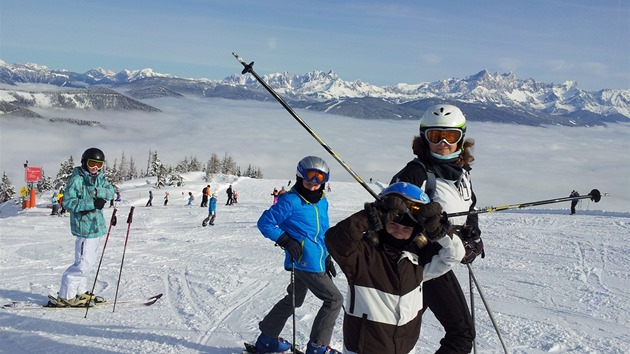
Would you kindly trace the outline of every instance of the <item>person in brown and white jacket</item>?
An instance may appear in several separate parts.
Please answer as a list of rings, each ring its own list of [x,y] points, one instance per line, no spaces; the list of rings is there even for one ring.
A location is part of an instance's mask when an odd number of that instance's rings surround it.
[[[465,253],[462,242],[444,216],[439,203],[431,202],[421,188],[409,183],[399,182],[391,185],[381,192],[377,201],[365,204],[365,208],[340,222],[326,232],[325,242],[331,255],[346,276],[349,288],[345,299],[343,329],[344,353],[377,354],[401,354],[413,351],[419,336],[423,305],[422,286],[423,282],[446,273],[459,264]],[[421,251],[427,241],[441,244],[442,248],[436,255]]]

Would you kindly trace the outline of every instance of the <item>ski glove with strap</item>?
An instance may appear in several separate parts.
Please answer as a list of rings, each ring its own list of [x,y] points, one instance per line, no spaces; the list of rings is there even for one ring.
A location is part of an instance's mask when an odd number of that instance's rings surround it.
[[[483,246],[483,242],[480,237],[481,231],[477,226],[468,225],[464,225],[460,230],[461,237],[466,253],[461,263],[467,264],[471,263],[475,260],[477,256],[481,256],[481,258],[485,258],[485,252]]]
[[[286,250],[293,259],[293,260],[297,260],[301,258],[302,254],[302,248],[299,242],[293,238],[284,233],[277,239],[276,244]]]
[[[337,273],[334,264],[330,255],[328,255],[325,261],[325,264],[326,272],[331,279],[334,277],[336,277]]]
[[[422,227],[427,238],[430,242],[434,242],[445,236],[450,228],[450,224],[446,213],[442,211],[442,208],[440,204],[436,202],[430,202],[422,207],[419,212],[419,214],[422,218]]]

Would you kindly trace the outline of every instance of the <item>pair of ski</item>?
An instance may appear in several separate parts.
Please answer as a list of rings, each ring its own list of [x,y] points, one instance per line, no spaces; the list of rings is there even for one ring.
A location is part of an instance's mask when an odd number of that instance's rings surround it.
[[[3,308],[7,310],[25,310],[48,309],[81,309],[85,310],[87,306],[66,306],[64,307],[55,305],[56,301],[56,297],[49,295],[49,299],[48,303],[43,305],[30,302],[16,301],[3,305]],[[141,306],[151,306],[161,298],[164,294],[158,294],[145,299],[116,301],[117,305],[121,304],[130,306],[134,305]],[[107,301],[92,303],[90,308],[96,308],[109,306],[114,304],[115,302]]]
[[[258,353],[254,344],[248,343],[246,342],[244,343],[245,349],[243,352],[243,354],[254,354]],[[291,354],[293,353],[292,349],[281,353]],[[297,349],[295,351],[296,354],[303,354],[305,353]],[[266,353],[269,354],[273,354],[271,353]]]

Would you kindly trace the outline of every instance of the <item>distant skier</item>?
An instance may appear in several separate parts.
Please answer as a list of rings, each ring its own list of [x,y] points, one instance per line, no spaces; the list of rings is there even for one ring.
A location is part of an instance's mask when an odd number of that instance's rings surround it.
[[[189,191],[188,195],[189,195],[187,204],[188,206],[192,206],[194,201],[194,197],[191,191],[190,193]]]
[[[153,192],[151,191],[149,191],[149,198],[145,206],[147,207],[152,206],[153,194]]]
[[[572,200],[571,201],[571,211],[570,215],[572,215],[576,214],[576,207],[578,203],[578,199],[574,199]],[[575,190],[574,190],[570,193],[569,197],[573,197],[572,198],[580,196],[578,192]]]
[[[51,199],[52,205],[52,210],[51,215],[59,215],[59,202],[58,202],[56,194],[53,193],[53,195]]]
[[[233,201],[233,194],[232,185],[229,185],[229,186],[226,191],[227,196],[227,200],[226,205],[232,205]]]
[[[208,205],[208,200],[211,194],[211,189],[210,185],[208,185],[202,189],[202,196],[201,207],[207,207]]]
[[[169,199],[170,196],[168,191],[165,191],[164,202],[163,201],[163,206],[167,206]]]
[[[209,201],[208,212],[208,216],[203,220],[202,225],[204,227],[209,224],[210,225],[214,225],[214,223],[216,216],[217,194],[213,193],[210,198]]]

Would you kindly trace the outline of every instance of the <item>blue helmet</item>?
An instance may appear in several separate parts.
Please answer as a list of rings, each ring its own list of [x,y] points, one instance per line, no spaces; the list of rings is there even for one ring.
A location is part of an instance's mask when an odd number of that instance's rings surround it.
[[[384,189],[379,193],[379,197],[383,197],[394,194],[399,196],[411,202],[423,204],[428,204],[430,200],[429,196],[419,187],[413,184],[405,182],[396,182]]]

